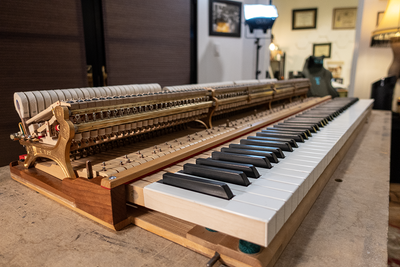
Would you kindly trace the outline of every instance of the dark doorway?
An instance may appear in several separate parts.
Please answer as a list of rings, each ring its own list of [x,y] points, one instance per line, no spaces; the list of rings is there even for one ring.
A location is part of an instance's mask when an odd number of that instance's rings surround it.
[[[88,72],[92,74],[90,80],[90,74],[88,77],[89,85],[97,87],[98,86],[107,86],[106,81],[105,68],[106,64],[105,59],[104,33],[103,24],[102,0],[82,0],[81,3],[82,7],[82,11],[84,32],[85,42],[86,56],[86,60],[88,68]]]
[[[190,17],[190,83],[194,84],[197,83],[197,0],[191,0]]]

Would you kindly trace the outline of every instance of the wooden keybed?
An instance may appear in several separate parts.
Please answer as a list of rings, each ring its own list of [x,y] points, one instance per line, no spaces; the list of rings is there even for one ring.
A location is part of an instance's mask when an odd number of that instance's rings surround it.
[[[329,97],[298,102],[293,101],[307,92],[309,84],[308,80],[290,81],[292,82],[271,83],[267,85],[237,86],[233,88],[212,88],[208,90],[212,104],[208,109],[208,114],[202,118],[205,125],[212,126],[212,117],[225,114],[249,107],[266,106],[270,111],[258,111],[257,116],[249,116],[245,119],[229,122],[229,126],[223,125],[216,125],[209,129],[191,133],[190,138],[184,137],[176,138],[179,145],[168,151],[169,144],[152,142],[151,146],[146,144],[136,143],[129,145],[140,149],[131,150],[127,147],[122,147],[95,155],[72,160],[71,167],[78,178],[61,176],[66,172],[60,172],[60,168],[49,162],[37,163],[35,168],[29,168],[21,162],[14,162],[10,164],[11,172],[13,178],[90,218],[111,228],[118,230],[130,223],[142,224],[143,220],[138,215],[138,209],[132,210],[125,205],[127,201],[136,205],[144,205],[143,188],[149,184],[159,180],[163,172],[176,172],[176,167],[191,161],[200,155],[206,156],[209,150],[220,146],[225,143],[287,117],[329,100]],[[95,170],[97,164],[101,166],[104,161],[108,167],[112,160],[115,164],[126,159],[126,154],[131,161],[131,168],[110,167],[111,172]],[[94,172],[97,176],[92,179],[87,179],[85,166],[86,160],[91,160],[94,168]],[[133,121],[154,119],[157,115],[143,114],[143,116],[136,115]],[[272,109],[274,101],[281,103],[279,108]],[[146,128],[147,132],[156,131],[161,129]],[[80,128],[86,130],[90,128],[88,123]],[[67,108],[60,105],[54,111]],[[24,145],[30,140],[19,140]],[[123,123],[131,121],[123,117]],[[142,162],[139,155],[145,155]],[[153,152],[161,148],[161,153]],[[145,210],[139,214],[148,214]],[[139,136],[144,132],[133,134]],[[172,143],[176,140],[171,140],[166,143]],[[177,109],[171,113],[176,114]],[[239,92],[245,92],[243,96]],[[122,120],[114,119],[114,122]]]

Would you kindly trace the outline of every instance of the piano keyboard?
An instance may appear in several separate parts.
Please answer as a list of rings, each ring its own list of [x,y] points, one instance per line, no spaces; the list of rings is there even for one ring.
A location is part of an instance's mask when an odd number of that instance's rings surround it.
[[[163,181],[150,184],[144,188],[144,204],[148,208],[249,241],[266,247],[272,240],[334,157],[366,115],[372,104],[372,100],[335,99],[264,129],[232,141],[232,143],[210,153],[212,159],[198,159],[195,164],[184,164],[182,170],[174,174],[170,173],[164,174]]]

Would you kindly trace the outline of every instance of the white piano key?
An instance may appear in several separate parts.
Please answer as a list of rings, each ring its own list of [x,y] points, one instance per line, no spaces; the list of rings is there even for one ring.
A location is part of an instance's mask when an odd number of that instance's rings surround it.
[[[299,195],[300,201],[308,191],[306,188],[307,188],[307,179],[297,178],[284,175],[280,174],[279,175],[272,173],[271,173],[266,176],[262,176],[254,181],[253,184],[256,184],[263,183],[263,179],[285,183],[296,185],[298,186],[299,191]]]
[[[358,126],[353,124],[362,120],[360,116],[371,103],[371,101],[367,101],[368,103],[362,105],[364,108],[359,108],[357,103],[336,118],[307,141],[304,144],[299,142],[299,148],[295,148],[293,152],[284,152],[286,158],[281,160],[271,169],[257,168],[262,177],[255,179],[251,179],[252,184],[246,187],[235,185],[229,185],[236,195],[231,201],[236,202],[254,203],[254,206],[265,206],[267,210],[271,208],[276,211],[274,218],[276,222],[274,231],[277,232],[282,220],[281,209],[279,209],[279,203],[270,204],[264,201],[270,198],[279,201],[286,198],[286,202],[283,207],[286,220],[294,210],[297,202],[300,202],[329,163],[346,141],[352,132]],[[256,232],[249,233],[250,238],[245,239],[251,242],[257,243],[257,237],[254,237]],[[237,206],[228,210],[230,212],[244,212]],[[200,203],[195,199],[180,199],[184,202],[193,202]],[[272,235],[270,233],[263,242],[268,244]],[[164,201],[162,205],[172,209],[169,204]],[[283,184],[290,184],[296,187],[287,187]],[[274,227],[271,220],[268,227]],[[249,218],[249,215],[243,215],[243,218]],[[154,190],[154,195],[159,194]],[[298,201],[295,200],[296,193]],[[163,194],[162,189],[159,193]],[[276,187],[280,189],[271,189]],[[183,213],[188,212],[185,209]],[[193,221],[197,223],[197,219]],[[283,195],[287,193],[290,195]],[[242,231],[237,229],[238,232]]]
[[[299,190],[299,185],[290,184],[288,183],[284,183],[279,181],[275,181],[261,178],[257,179],[248,178],[253,183],[252,186],[259,186],[274,189],[288,192],[292,194],[292,200],[293,198],[292,205],[292,211],[296,208],[299,203],[301,199],[299,197],[299,193],[298,188]],[[257,181],[257,183],[254,182]]]
[[[242,191],[247,193],[251,193],[276,199],[281,200],[285,202],[285,218],[288,218],[291,214],[292,213],[297,202],[297,199],[294,199],[292,194],[288,192],[280,190],[264,187],[256,185],[252,185],[244,188],[238,188],[239,186],[226,183],[230,186],[229,187],[235,190]]]
[[[311,167],[300,164],[292,163],[289,161],[287,162],[284,163],[286,164],[276,164],[276,167],[275,165],[274,170],[282,170],[280,169],[292,170],[309,173],[315,168],[313,167]]]
[[[196,218],[196,223],[218,231],[248,240],[251,235],[252,242],[265,246],[272,240],[276,233],[276,212],[272,210],[258,206],[239,201],[221,199],[203,194],[155,182],[144,188],[144,201],[146,207],[156,209],[181,219],[190,221]],[[179,206],[179,212],[172,207]],[[186,201],[184,205],[180,204],[182,200]],[[242,229],[238,231],[235,229]]]
[[[334,138],[330,137],[326,137],[317,136],[310,138],[310,140],[306,143],[334,143],[341,137]]]
[[[328,142],[317,140],[311,140],[305,143],[301,143],[299,146],[299,148],[305,149],[308,150],[308,148],[315,150],[323,150],[323,151],[331,148],[335,143],[336,142]]]
[[[252,193],[268,197],[282,200],[286,202],[288,202],[288,213],[292,214],[291,213],[293,208],[292,209],[292,204],[295,204],[297,200],[293,199],[294,200],[289,201],[293,197],[291,192],[287,191],[290,189],[294,189],[289,185],[281,185],[280,189],[269,187],[254,185],[250,187],[251,186],[243,186],[224,182],[233,190],[239,191],[247,193]],[[179,174],[184,175],[192,177],[199,177],[183,173]],[[201,177],[209,180],[213,180],[203,177]]]
[[[292,177],[306,180],[306,186],[307,191],[311,188],[314,183],[315,177],[314,178],[315,172],[311,172],[311,173],[297,171],[293,170],[285,169],[275,169],[277,170],[272,170],[272,171],[266,174],[263,175],[268,178],[268,176],[275,175],[280,175]]]
[[[269,209],[274,210],[276,213],[276,227],[278,231],[281,228],[288,218],[285,218],[285,214],[284,209],[285,203],[284,201],[271,198],[264,196],[233,190],[232,191],[235,196],[234,197],[235,202],[236,201],[243,202],[254,205],[263,207]]]

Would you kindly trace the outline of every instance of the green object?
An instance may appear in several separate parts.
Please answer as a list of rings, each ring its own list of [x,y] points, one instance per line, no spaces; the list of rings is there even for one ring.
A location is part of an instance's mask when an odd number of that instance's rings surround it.
[[[254,254],[260,252],[261,248],[260,246],[244,240],[239,240],[239,248],[241,252],[248,254]]]
[[[348,90],[344,89],[337,89],[338,94],[339,92],[339,97],[347,97],[348,93]]]
[[[218,231],[208,228],[204,228],[207,230],[211,232],[218,232]]]

